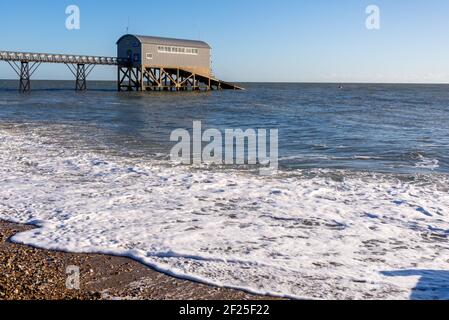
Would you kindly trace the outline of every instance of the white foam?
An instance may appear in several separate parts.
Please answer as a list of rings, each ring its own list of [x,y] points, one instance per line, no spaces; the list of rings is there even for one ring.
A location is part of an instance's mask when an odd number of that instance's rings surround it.
[[[0,218],[22,223],[33,223],[41,227],[15,236],[13,241],[44,248],[86,253],[95,252],[129,256],[166,273],[217,285],[244,289],[254,292],[301,298],[355,299],[359,298],[408,299],[419,278],[415,275],[394,277],[381,273],[405,269],[442,271],[448,268],[449,202],[447,176],[423,177],[424,181],[406,182],[392,176],[338,172],[318,172],[313,178],[300,171],[271,178],[257,176],[235,171],[198,171],[186,167],[170,166],[154,161],[138,163],[136,159],[127,159],[84,151],[80,148],[63,149],[37,132],[17,129],[0,129]],[[441,292],[440,298],[449,292],[429,286],[429,295]]]
[[[415,165],[415,167],[420,168],[434,170],[439,168],[439,160],[435,159],[427,158],[421,155],[419,155],[419,160]]]

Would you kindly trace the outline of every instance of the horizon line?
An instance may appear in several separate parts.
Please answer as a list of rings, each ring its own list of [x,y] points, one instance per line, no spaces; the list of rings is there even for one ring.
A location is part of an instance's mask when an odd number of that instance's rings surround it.
[[[355,82],[337,82],[315,81],[249,81],[227,80],[235,83],[248,84],[320,84],[343,85],[358,85],[362,84],[369,85],[369,84],[374,85],[449,85],[449,82],[371,82],[367,81]],[[76,80],[72,79],[31,79],[34,81],[51,81],[72,82]],[[86,80],[89,82],[117,82],[117,80]],[[17,79],[4,78],[0,80],[1,81],[21,81]]]

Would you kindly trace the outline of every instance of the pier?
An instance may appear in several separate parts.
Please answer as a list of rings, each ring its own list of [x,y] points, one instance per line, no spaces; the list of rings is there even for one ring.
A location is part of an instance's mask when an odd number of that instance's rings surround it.
[[[210,63],[210,48],[206,43],[198,41],[173,39],[143,36],[125,35],[117,42],[118,50],[117,57],[92,56],[84,55],[58,54],[0,51],[0,61],[8,62],[19,78],[19,92],[26,93],[31,91],[31,78],[38,68],[44,63],[65,64],[73,75],[75,79],[75,91],[87,91],[87,79],[96,66],[113,66],[117,68],[117,91],[203,91],[228,89],[235,90],[244,90],[243,88],[231,83],[219,80],[212,75]]]

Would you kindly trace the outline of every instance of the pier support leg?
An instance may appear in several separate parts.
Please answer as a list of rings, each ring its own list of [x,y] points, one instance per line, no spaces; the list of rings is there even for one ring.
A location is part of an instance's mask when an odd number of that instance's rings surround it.
[[[86,91],[87,89],[87,78],[90,73],[91,73],[95,66],[96,65],[82,64],[77,64],[76,66],[73,64],[66,64],[69,69],[75,77],[76,79],[75,91]]]
[[[118,91],[141,91],[144,87],[143,80],[144,82],[143,72],[138,68],[119,66],[118,69],[118,80],[117,78],[118,86]]]
[[[78,91],[85,91],[87,90],[86,75],[86,66],[83,64],[78,64],[77,67],[76,82],[76,86],[75,90]]]
[[[21,64],[19,92],[22,93],[27,93],[31,91],[30,74],[29,62],[25,61],[22,61]]]
[[[7,62],[13,69],[19,77],[19,92],[22,93],[27,93],[31,91],[31,80],[30,82],[31,77],[40,65],[42,63],[38,62],[33,62],[30,67],[30,61],[24,60],[20,61],[20,65],[15,61],[8,61],[7,59]]]

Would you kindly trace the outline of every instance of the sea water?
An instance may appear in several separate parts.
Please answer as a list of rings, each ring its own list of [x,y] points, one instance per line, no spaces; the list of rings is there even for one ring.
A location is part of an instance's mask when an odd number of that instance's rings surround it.
[[[16,93],[16,82],[2,81],[0,87],[0,219],[37,225],[41,228],[15,235],[13,241],[43,248],[86,253],[106,253],[131,257],[167,274],[215,285],[243,289],[251,292],[296,298],[339,299],[444,299],[449,297],[449,85],[345,85],[341,88],[333,84],[243,84],[247,92],[229,91],[202,93],[117,93],[113,82],[88,83],[92,91],[75,93],[70,82],[33,82],[33,93],[26,95]],[[193,121],[201,121],[205,129],[279,129],[279,174],[265,177],[246,166],[199,166],[179,165],[170,161],[170,132],[180,128],[191,130]]]

